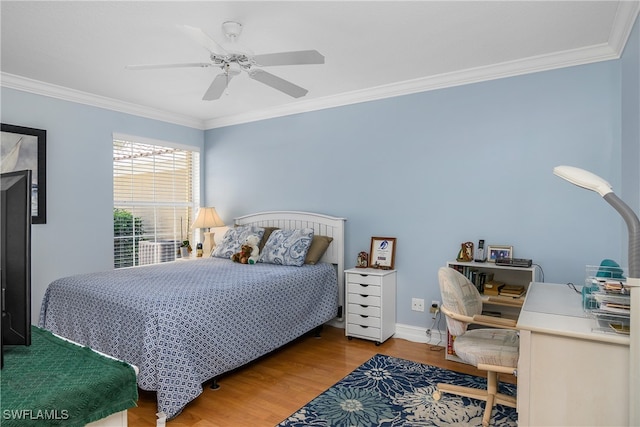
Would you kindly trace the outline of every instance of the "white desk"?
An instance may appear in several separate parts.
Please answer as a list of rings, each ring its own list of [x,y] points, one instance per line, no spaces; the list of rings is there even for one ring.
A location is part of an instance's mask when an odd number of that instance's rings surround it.
[[[520,332],[520,352],[518,366],[517,406],[519,426],[625,426],[629,424],[629,336],[592,331],[593,319],[587,318],[582,309],[581,296],[564,284],[531,283],[517,325]]]

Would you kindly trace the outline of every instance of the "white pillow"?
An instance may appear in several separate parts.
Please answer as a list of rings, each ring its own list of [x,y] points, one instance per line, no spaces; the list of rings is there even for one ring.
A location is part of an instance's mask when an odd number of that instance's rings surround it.
[[[274,230],[269,237],[264,247],[260,256],[260,262],[267,263],[291,266],[303,266],[305,259],[313,238],[313,228],[303,228],[305,229],[287,230]]]

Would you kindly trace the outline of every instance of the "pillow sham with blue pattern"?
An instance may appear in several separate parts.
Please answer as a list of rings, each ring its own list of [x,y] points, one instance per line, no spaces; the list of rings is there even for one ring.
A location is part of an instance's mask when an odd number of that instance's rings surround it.
[[[229,259],[234,253],[239,252],[246,239],[249,235],[256,234],[261,240],[265,230],[261,227],[246,225],[248,226],[239,226],[228,229],[223,238],[221,243],[217,245],[211,255],[213,257],[225,258]]]
[[[287,230],[274,230],[269,237],[260,256],[260,262],[290,266],[303,266],[305,259],[313,238],[313,228],[305,228],[303,229]]]

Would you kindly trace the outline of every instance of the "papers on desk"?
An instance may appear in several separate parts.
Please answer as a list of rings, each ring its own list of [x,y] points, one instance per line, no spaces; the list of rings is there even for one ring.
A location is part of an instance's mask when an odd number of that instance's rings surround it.
[[[624,280],[616,279],[591,278],[594,290],[590,293],[585,295],[585,309],[596,321],[598,326],[597,331],[622,334],[628,335],[630,330],[630,295],[627,291]]]
[[[614,303],[605,302],[600,305],[600,310],[601,310],[612,313],[625,314],[630,315],[630,305],[619,304],[615,303]]]

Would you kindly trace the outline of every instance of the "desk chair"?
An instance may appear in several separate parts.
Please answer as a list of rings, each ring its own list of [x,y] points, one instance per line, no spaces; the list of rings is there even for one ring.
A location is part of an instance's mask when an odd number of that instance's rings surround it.
[[[490,422],[493,405],[500,404],[516,408],[516,398],[498,392],[498,373],[515,374],[518,360],[519,339],[515,329],[516,321],[482,315],[482,299],[477,289],[464,275],[449,267],[441,267],[438,273],[439,282],[442,298],[442,311],[446,316],[446,321],[449,332],[455,336],[454,349],[457,356],[465,362],[487,371],[487,390],[441,383],[437,384],[437,389],[433,395],[434,400],[439,400],[442,392],[478,399],[486,401],[482,424],[486,427]],[[469,324],[488,326],[499,329],[467,329]]]

